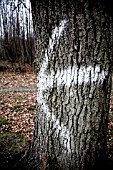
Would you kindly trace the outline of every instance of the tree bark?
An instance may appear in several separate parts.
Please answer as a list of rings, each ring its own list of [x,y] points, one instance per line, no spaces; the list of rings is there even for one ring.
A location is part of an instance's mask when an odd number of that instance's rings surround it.
[[[63,0],[59,1],[54,1],[50,0],[48,1],[36,1],[36,7],[34,23],[35,27],[35,34],[36,56],[35,60],[37,73],[37,113],[35,121],[35,125],[34,138],[32,143],[30,152],[33,160],[31,162],[35,165],[34,169],[41,169],[78,170],[91,170],[95,165],[98,160],[103,160],[106,155],[107,147],[107,119],[109,111],[109,106],[111,86],[112,53],[113,39],[113,31],[112,17],[105,11],[104,4],[96,3],[91,3],[87,0],[81,1],[83,0],[71,1],[67,2]]]

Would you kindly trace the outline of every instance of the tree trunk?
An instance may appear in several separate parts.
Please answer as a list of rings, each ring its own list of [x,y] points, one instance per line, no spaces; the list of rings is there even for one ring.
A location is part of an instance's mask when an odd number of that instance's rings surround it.
[[[103,5],[99,3],[95,3],[91,4],[88,0],[84,1],[81,0],[64,2],[64,0],[58,1],[43,1],[36,1],[36,7],[34,23],[35,27],[36,61],[35,59],[37,74],[37,113],[35,123],[35,128],[34,137],[30,152],[33,161],[29,163],[35,165],[34,169],[39,169],[43,170],[47,169],[72,170],[92,170],[95,164],[99,160],[104,160],[107,149],[107,119],[109,111],[109,106],[111,86],[111,78],[113,34],[112,32],[113,28],[112,19],[105,10]]]

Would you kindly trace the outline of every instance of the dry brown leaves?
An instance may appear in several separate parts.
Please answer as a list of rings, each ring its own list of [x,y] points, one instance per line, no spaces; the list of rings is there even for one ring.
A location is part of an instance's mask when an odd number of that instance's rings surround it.
[[[25,73],[27,72],[23,73],[19,73],[13,72],[15,73],[10,72],[12,73],[8,72],[1,72],[0,75],[0,87],[4,87],[2,88],[9,87],[23,87],[23,86],[25,87],[34,86],[35,88],[36,84],[36,77],[35,73]]]
[[[30,140],[32,137],[34,125],[34,117],[36,113],[36,94],[34,93],[10,93],[6,94],[1,94],[0,99],[0,106],[1,104],[0,111],[0,117],[2,118],[6,118],[10,124],[2,126],[2,131],[7,130],[5,131],[9,130],[15,132],[20,132]]]
[[[34,122],[34,117],[36,113],[36,92],[10,92],[8,93],[0,93],[0,118],[4,118],[8,120],[9,124],[5,125],[4,125],[1,127],[0,128],[1,131],[8,131],[19,132],[23,134],[29,140],[31,140],[33,134]],[[19,87],[25,87],[36,86],[36,76],[34,72],[26,72],[22,73],[16,72],[0,72],[0,88]]]

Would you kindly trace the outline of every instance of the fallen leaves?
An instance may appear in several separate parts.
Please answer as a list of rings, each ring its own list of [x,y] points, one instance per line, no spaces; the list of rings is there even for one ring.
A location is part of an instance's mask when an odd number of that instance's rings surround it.
[[[33,139],[32,138],[34,126],[34,118],[36,114],[36,91],[32,91],[31,89],[31,92],[10,92],[10,91],[7,93],[0,93],[0,119],[4,119],[4,122],[6,118],[6,121],[9,123],[1,126],[0,127],[1,132],[8,131],[16,132],[20,132],[22,134],[29,140]],[[15,87],[19,88],[20,87],[35,87],[36,85],[36,74],[28,68],[26,69],[31,71],[23,72],[17,72],[9,71],[11,72],[5,71],[0,72],[0,88],[4,88]]]
[[[34,87],[36,86],[35,81],[36,83],[36,77],[35,73],[29,73],[27,72],[19,74],[21,73],[3,72],[1,73],[0,74],[0,88],[3,87],[1,88],[10,87],[25,87],[34,86]]]
[[[4,94],[2,93],[0,97],[0,106],[1,104],[0,113],[0,117],[5,119],[8,120],[9,124],[4,127],[1,128],[1,132],[2,131],[6,130],[5,131],[9,130],[13,132],[20,132],[30,140],[31,140],[33,134],[34,122],[34,117],[36,113],[36,93],[31,93],[25,92],[27,93],[21,92],[23,93],[10,93]],[[30,109],[31,108],[33,109]]]

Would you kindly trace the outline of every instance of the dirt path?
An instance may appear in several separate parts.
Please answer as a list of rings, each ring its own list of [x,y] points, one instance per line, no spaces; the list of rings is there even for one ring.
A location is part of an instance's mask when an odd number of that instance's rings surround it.
[[[36,91],[36,87],[34,86],[27,87],[23,86],[21,87],[4,87],[6,88],[0,87],[0,93],[14,92],[35,92]]]

